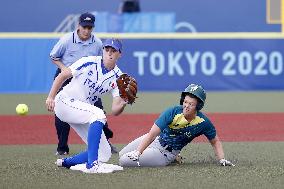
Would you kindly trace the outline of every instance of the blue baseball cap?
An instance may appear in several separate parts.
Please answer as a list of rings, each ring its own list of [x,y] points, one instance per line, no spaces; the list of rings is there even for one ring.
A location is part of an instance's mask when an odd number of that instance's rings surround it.
[[[105,40],[103,44],[103,47],[107,47],[108,46],[112,47],[117,50],[117,51],[122,52],[122,44],[120,40],[112,38],[109,38]]]
[[[95,17],[93,14],[86,12],[88,13],[83,13],[79,18],[79,24],[83,27],[89,26],[90,27],[94,27]]]

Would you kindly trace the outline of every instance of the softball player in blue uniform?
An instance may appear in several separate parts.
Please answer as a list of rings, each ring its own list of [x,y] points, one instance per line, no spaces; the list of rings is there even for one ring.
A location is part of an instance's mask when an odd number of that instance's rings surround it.
[[[121,55],[122,45],[118,39],[106,39],[103,45],[103,56],[90,56],[81,58],[58,75],[54,81],[46,101],[46,105],[48,110],[53,112],[63,121],[69,124],[87,145],[87,150],[82,152],[79,154],[72,157],[57,160],[56,165],[69,168],[78,164],[84,165],[83,169],[80,170],[87,173],[110,173],[116,170],[121,170],[121,167],[115,165],[103,163],[108,161],[111,155],[111,148],[106,138],[105,134],[102,130],[106,122],[106,116],[103,110],[92,105],[95,102],[103,95],[111,93],[113,98],[112,109],[112,115],[119,115],[124,109],[127,103],[119,95],[119,91],[116,82],[116,80],[122,73],[116,64]],[[72,76],[72,80],[57,94],[56,94],[64,81]]]
[[[221,142],[217,136],[215,128],[209,119],[200,111],[203,107],[206,99],[206,94],[201,85],[191,84],[181,93],[180,105],[169,108],[161,114],[159,118],[157,119],[149,132],[135,140],[122,149],[119,154],[120,158],[118,163],[122,166],[145,166],[150,167],[161,166],[165,166],[173,162],[183,148],[195,138],[201,135],[205,135],[211,144],[213,148],[219,163],[224,166],[234,166],[232,163],[224,158],[224,154]]]

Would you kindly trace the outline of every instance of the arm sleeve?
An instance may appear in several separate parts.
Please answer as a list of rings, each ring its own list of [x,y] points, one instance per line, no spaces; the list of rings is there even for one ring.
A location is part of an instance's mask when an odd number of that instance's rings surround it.
[[[169,126],[173,119],[174,111],[174,109],[172,108],[170,108],[161,113],[159,117],[155,122],[155,123],[160,129],[162,131],[167,127]]]
[[[86,57],[83,57],[78,60],[70,66],[69,67],[71,70],[73,78],[74,77],[76,77],[81,74],[87,70],[90,70],[92,65],[94,65],[101,61],[102,56],[90,56]]]
[[[116,78],[115,76],[116,79],[113,81],[113,85],[116,86],[112,91],[111,89],[111,93],[113,98],[116,97],[121,96],[119,94],[119,90],[117,85],[116,80],[122,73],[123,72],[119,69],[116,70],[118,71],[115,71]]]
[[[66,46],[67,40],[66,42],[65,37],[62,37],[56,44],[53,48],[51,52],[50,53],[50,58],[54,60],[60,60],[64,54],[66,50]]]
[[[70,66],[69,65],[70,70],[71,68],[72,76],[75,77],[81,74],[81,72],[82,74],[84,70],[83,67],[85,61],[84,60],[85,58],[84,57],[78,60]]]
[[[209,140],[211,140],[215,138],[216,136],[216,130],[214,126],[210,120],[208,119],[207,118],[206,124],[207,124],[205,129],[204,134],[207,138]]]
[[[113,98],[116,97],[120,96],[119,93],[118,87],[116,86],[111,92]]]

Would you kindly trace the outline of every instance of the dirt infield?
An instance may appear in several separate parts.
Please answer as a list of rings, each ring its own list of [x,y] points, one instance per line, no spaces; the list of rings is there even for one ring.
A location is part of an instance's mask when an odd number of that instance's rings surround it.
[[[284,141],[284,113],[226,113],[228,114],[220,113],[212,113],[208,114],[215,126],[222,141],[232,142],[239,141]],[[56,134],[55,132],[53,116],[49,115],[32,115],[28,116],[0,116],[0,145],[21,144],[53,144],[57,143]],[[110,127],[114,132],[114,137],[112,140],[113,143],[126,143],[148,131],[152,125],[154,121],[158,116],[157,114],[126,114],[116,117],[112,116],[108,116],[108,120]],[[78,144],[82,143],[81,139],[76,134],[72,129],[70,136],[69,143]],[[205,141],[205,137],[199,137],[196,141]]]

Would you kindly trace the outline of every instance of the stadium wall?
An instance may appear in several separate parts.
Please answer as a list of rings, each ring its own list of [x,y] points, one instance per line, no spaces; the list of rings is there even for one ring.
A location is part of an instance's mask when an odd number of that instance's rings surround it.
[[[283,52],[284,46],[282,37],[276,39],[261,33],[258,38],[247,35],[242,35],[233,37],[229,34],[217,35],[212,34],[204,35],[192,35],[184,36],[176,34],[160,35],[132,35],[122,37],[124,46],[123,56],[119,62],[119,67],[124,71],[134,76],[138,80],[141,91],[181,91],[189,82],[202,84],[207,90],[220,91],[246,91],[269,90],[284,90],[284,77]],[[0,50],[1,54],[0,59],[1,64],[0,85],[0,93],[44,93],[49,91],[56,67],[49,60],[49,54],[52,48],[58,39],[56,38],[34,38],[20,38],[0,39]]]
[[[175,12],[177,23],[189,23],[199,32],[279,32],[281,28],[280,24],[267,24],[267,0],[209,0],[200,0],[196,1],[192,0],[180,0],[176,2],[169,0],[155,0],[155,4],[152,0],[140,0],[142,12]],[[73,0],[47,0],[43,1],[37,0],[2,0],[0,8],[0,32],[53,32],[65,17],[70,14],[79,14],[87,11],[91,12],[95,11],[102,12],[106,11],[112,13],[117,13],[121,0],[109,0],[105,1],[97,0]],[[179,31],[188,31],[187,28]]]

